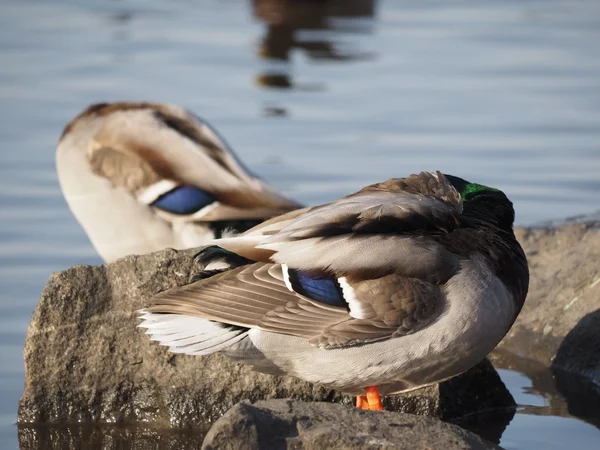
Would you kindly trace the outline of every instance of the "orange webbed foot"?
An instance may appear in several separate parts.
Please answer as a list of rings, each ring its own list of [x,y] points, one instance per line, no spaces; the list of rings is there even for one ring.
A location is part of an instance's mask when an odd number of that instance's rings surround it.
[[[356,401],[356,407],[360,409],[367,410],[369,409],[369,405],[367,399],[367,397],[363,395],[364,396],[357,396]]]
[[[367,410],[383,410],[383,407],[380,394],[379,393],[376,386],[373,386],[365,388],[366,394],[367,395],[357,396],[356,401],[356,407],[360,409]]]
[[[379,393],[376,386],[372,386],[365,389],[366,393],[366,398],[368,405],[368,410],[379,410],[379,411],[383,410],[383,407],[380,394]]]

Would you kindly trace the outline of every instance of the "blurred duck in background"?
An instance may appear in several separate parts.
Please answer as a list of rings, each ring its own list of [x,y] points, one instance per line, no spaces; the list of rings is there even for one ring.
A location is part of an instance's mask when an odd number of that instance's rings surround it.
[[[179,249],[205,245],[213,239],[242,232],[269,218],[299,208],[299,204],[277,192],[246,169],[227,144],[209,124],[181,107],[163,104],[123,102],[94,104],[80,114],[66,126],[57,147],[57,170],[61,189],[71,210],[104,260],[109,261],[131,254],[143,254],[170,247]]]

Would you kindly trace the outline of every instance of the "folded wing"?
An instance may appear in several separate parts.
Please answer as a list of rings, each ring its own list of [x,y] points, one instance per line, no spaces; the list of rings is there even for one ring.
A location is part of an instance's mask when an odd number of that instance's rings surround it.
[[[179,289],[172,290],[159,295],[154,305],[146,310],[144,314],[172,314],[180,316],[195,317],[245,328],[253,328],[305,338],[312,344],[324,348],[330,348],[362,344],[416,332],[438,317],[443,307],[443,298],[438,286],[393,275],[375,280],[364,281],[354,286],[359,295],[369,294],[365,301],[365,307],[370,313],[368,318],[359,319],[352,317],[348,307],[335,306],[304,296],[287,288],[280,265],[255,263],[221,273]]]
[[[233,325],[302,337],[318,347],[330,348],[361,344],[406,335],[421,329],[438,318],[445,308],[445,298],[441,287],[460,267],[459,257],[446,249],[432,236],[450,232],[460,225],[461,199],[442,174],[427,173],[370,186],[355,194],[326,205],[292,212],[264,223],[238,237],[216,240],[219,246],[256,262],[243,261],[242,266],[215,275],[186,287],[162,294],[151,312],[192,315]]]

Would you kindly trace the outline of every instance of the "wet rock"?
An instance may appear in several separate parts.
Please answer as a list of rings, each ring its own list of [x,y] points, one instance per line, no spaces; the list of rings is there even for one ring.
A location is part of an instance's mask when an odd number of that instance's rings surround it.
[[[598,391],[600,391],[600,309],[585,315],[567,335],[560,345],[556,355],[552,362],[552,368],[569,373],[574,373],[587,378],[598,386]]]
[[[18,432],[19,450],[69,450],[73,449],[90,450],[124,449],[147,450],[181,450],[200,449],[207,429],[160,429],[142,424],[122,426],[112,425],[69,424],[60,426],[34,425],[19,425]]]
[[[286,400],[272,400],[253,403],[245,402],[236,405],[214,424],[206,436],[202,449],[207,450],[218,450],[301,449],[345,449],[426,449],[443,448],[447,450],[462,449],[493,449],[498,447],[457,426],[448,424],[434,418],[401,413],[370,411],[365,411],[327,403],[308,403]]]
[[[579,368],[593,366],[598,367],[599,359],[600,328],[597,319],[591,319],[578,324],[583,317],[600,309],[600,221],[583,221],[555,228],[518,229],[516,234],[527,255],[530,269],[530,284],[529,293],[523,309],[515,324],[499,346],[504,349],[537,360],[548,366],[555,356],[564,339],[577,325],[578,329],[576,336],[586,336],[580,339],[573,336],[568,339],[569,352],[565,348],[561,364],[577,372]],[[590,351],[589,339],[594,343],[596,351]]]
[[[19,407],[19,423],[94,422],[148,422],[157,425],[195,426],[215,420],[241,400],[280,398],[351,403],[353,399],[330,390],[289,377],[276,377],[253,372],[250,368],[233,362],[223,355],[200,357],[169,354],[165,348],[150,342],[138,324],[135,311],[148,305],[154,295],[163,290],[187,283],[195,274],[192,259],[195,250],[180,251],[167,250],[153,254],[127,257],[100,267],[78,266],[51,276],[32,318],[25,346],[26,386]],[[399,396],[387,397],[384,404],[389,409],[430,415],[449,420],[458,419],[464,416],[475,417],[478,411],[512,408],[514,401],[489,362],[485,361],[468,372],[447,382]]]
[[[567,399],[569,414],[600,427],[600,309],[584,316],[563,340],[552,363],[552,371],[556,382],[556,386],[562,397]]]
[[[567,407],[567,412],[569,416],[576,417],[583,421],[591,424],[600,429],[600,385],[589,377],[585,377],[556,367],[552,367],[552,373],[554,377],[556,388],[562,398],[566,401]]]

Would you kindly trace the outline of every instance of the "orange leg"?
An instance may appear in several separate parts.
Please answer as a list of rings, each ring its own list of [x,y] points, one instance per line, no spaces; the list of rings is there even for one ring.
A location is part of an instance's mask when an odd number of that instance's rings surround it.
[[[379,410],[379,411],[383,410],[383,407],[380,394],[379,393],[376,386],[372,386],[365,389],[366,393],[366,397],[368,405],[368,410]]]
[[[367,397],[363,395],[364,396],[357,396],[356,407],[360,409],[368,410],[369,408]]]

